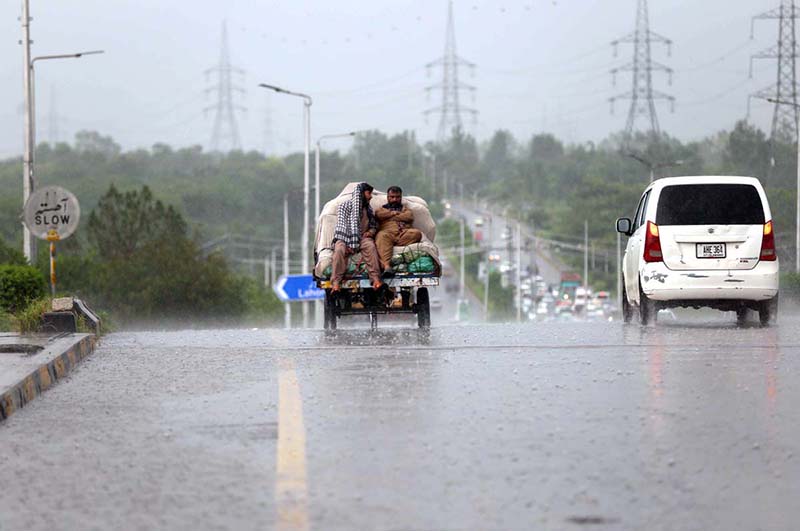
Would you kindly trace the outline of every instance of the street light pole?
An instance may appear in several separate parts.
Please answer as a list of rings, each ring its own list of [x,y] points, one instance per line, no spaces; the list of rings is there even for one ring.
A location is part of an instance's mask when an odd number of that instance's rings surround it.
[[[585,220],[584,225],[584,278],[583,282],[584,292],[584,296],[588,298],[588,285],[589,287],[588,277],[588,220]]]
[[[521,275],[521,253],[522,249],[521,240],[521,223],[517,221],[516,234],[517,246],[516,267],[517,309],[517,323],[521,323],[522,307]]]
[[[311,137],[310,126],[310,112],[313,99],[309,95],[302,93],[288,90],[272,85],[262,83],[258,86],[280,93],[302,98],[304,102],[304,191],[303,205],[304,207],[303,218],[303,231],[301,239],[302,251],[301,258],[303,275],[310,272],[309,253],[309,211],[310,177],[309,166]],[[309,319],[309,311],[307,303],[303,303],[302,309],[303,317],[303,326],[307,328]]]
[[[665,168],[682,165],[685,161],[679,160],[661,163],[657,163],[632,152],[623,152],[622,154],[633,159],[638,161],[649,169],[650,182],[652,183],[655,178],[655,169]]]
[[[489,300],[490,278],[491,253],[492,249],[493,235],[492,217],[490,213],[488,217],[489,228],[487,241],[489,242],[486,255],[486,266],[484,282],[484,299],[483,303],[484,307],[484,318],[486,322],[489,322]]]
[[[289,230],[288,193],[284,194],[283,217],[283,275],[288,277],[289,273]],[[289,302],[284,303],[285,317],[285,329],[291,329],[291,307]]]
[[[21,19],[23,34],[22,44],[23,48],[23,66],[24,104],[25,108],[24,121],[23,185],[23,205],[25,205],[30,195],[34,191],[33,176],[33,148],[32,127],[33,123],[32,108],[33,93],[31,81],[30,40],[30,19],[29,0],[22,0],[22,15]],[[26,259],[29,263],[33,263],[35,256],[35,242],[29,230],[23,222],[23,251]]]
[[[34,192],[36,184],[34,167],[36,139],[35,90],[35,65],[36,61],[58,59],[79,58],[85,55],[105,53],[101,50],[86,51],[75,53],[40,56],[31,59],[30,52],[30,18],[29,0],[23,0],[23,7],[22,22],[23,30],[24,104],[25,108],[24,127],[23,182],[23,206],[27,201],[30,194]],[[26,260],[30,263],[36,260],[36,241],[23,223],[23,250]]]
[[[459,296],[459,304],[464,299],[465,293],[465,220],[463,215],[460,220],[460,273]]]
[[[800,274],[800,116],[796,113],[797,119],[796,123],[797,131],[796,154],[797,158],[796,195],[796,222],[795,272]],[[767,101],[778,104],[790,105],[796,108],[800,107],[800,105],[794,102],[775,99],[773,98],[767,98]]]

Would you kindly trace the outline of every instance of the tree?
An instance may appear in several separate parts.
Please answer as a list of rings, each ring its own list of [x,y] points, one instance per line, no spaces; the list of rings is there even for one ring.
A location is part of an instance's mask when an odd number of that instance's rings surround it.
[[[149,188],[145,186],[139,191],[130,191],[122,194],[112,185],[106,195],[100,199],[96,209],[91,212],[88,223],[89,239],[101,256],[109,260],[129,258],[150,244],[185,239],[187,226],[180,214],[171,206],[166,206],[160,201],[154,198]]]
[[[739,121],[729,135],[726,147],[723,153],[723,169],[727,172],[733,174],[759,176],[767,176],[770,159],[770,154],[769,142],[764,132],[757,129],[744,121]]]

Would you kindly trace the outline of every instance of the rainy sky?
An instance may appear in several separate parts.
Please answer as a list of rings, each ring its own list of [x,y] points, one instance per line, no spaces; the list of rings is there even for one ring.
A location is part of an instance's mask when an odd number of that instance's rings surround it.
[[[395,132],[413,128],[420,140],[434,139],[439,118],[431,116],[427,124],[422,111],[438,104],[441,94],[433,91],[426,99],[425,87],[440,80],[441,70],[426,71],[425,64],[443,55],[447,0],[260,0],[112,0],[31,0],[33,56],[104,48],[106,55],[37,63],[37,131],[39,141],[70,140],[78,129],[92,129],[111,136],[127,150],[164,142],[175,146],[210,145],[216,98],[208,89],[217,81],[203,73],[219,63],[222,22],[227,20],[231,63],[244,71],[234,81],[244,92],[235,92],[235,101],[247,110],[236,116],[244,148],[281,153],[302,148],[301,100],[274,94],[256,87],[262,81],[309,93],[314,97],[312,136],[365,129]],[[631,89],[630,75],[620,74],[614,88],[609,70],[632,60],[632,46],[621,46],[616,60],[609,42],[634,31],[636,0],[454,0],[458,54],[477,65],[473,76],[461,70],[462,81],[476,86],[475,99],[463,92],[462,103],[479,111],[477,123],[466,119],[466,129],[483,141],[496,129],[505,127],[521,139],[546,130],[569,142],[598,141],[624,126],[628,102],[619,101],[612,116],[607,98]],[[748,95],[775,82],[775,61],[756,61],[752,80],[749,75],[749,56],[776,43],[777,21],[757,22],[754,40],[750,39],[750,17],[778,6],[779,0],[732,2],[728,0],[650,0],[650,29],[675,41],[670,58],[664,46],[654,46],[653,59],[675,69],[672,87],[664,74],[654,73],[654,88],[677,97],[674,115],[665,101],[656,107],[663,130],[684,140],[697,139],[729,127],[746,115]],[[8,0],[0,5],[0,122],[0,157],[18,154],[22,148],[22,99],[20,1]],[[750,119],[764,129],[770,126],[770,104],[755,101]]]

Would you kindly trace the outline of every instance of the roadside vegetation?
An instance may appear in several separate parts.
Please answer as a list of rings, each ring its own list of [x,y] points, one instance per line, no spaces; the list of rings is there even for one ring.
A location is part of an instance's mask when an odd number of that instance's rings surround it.
[[[207,153],[199,146],[176,149],[164,144],[125,152],[110,137],[84,130],[76,135],[74,143],[37,146],[37,177],[41,185],[57,184],[72,190],[81,200],[83,224],[75,236],[59,244],[59,291],[84,297],[98,309],[107,309],[122,326],[134,320],[161,323],[166,316],[201,323],[217,318],[240,323],[247,319],[262,322],[279,319],[282,307],[271,292],[263,287],[264,268],[249,257],[233,256],[231,251],[211,244],[230,235],[246,235],[261,252],[278,247],[282,236],[282,199],[289,193],[290,220],[301,218],[302,202],[298,189],[303,169],[303,155],[268,156],[255,152]],[[389,135],[376,131],[358,135],[349,153],[323,152],[322,201],[335,196],[347,182],[366,180],[381,190],[398,183],[407,194],[426,198],[435,217],[442,216],[441,199],[488,202],[507,207],[509,215],[533,225],[538,236],[575,245],[582,245],[584,220],[589,220],[589,237],[594,259],[590,261],[589,282],[598,288],[615,286],[616,248],[615,218],[632,214],[642,189],[649,181],[649,169],[629,155],[672,166],[657,170],[657,177],[685,174],[754,175],[763,181],[773,210],[779,255],[788,263],[792,256],[796,169],[794,146],[777,142],[773,160],[768,136],[743,121],[730,130],[685,143],[668,136],[624,138],[615,134],[598,143],[568,144],[544,132],[522,140],[501,129],[482,144],[457,130],[448,142],[419,144],[410,132]],[[22,266],[20,213],[20,159],[0,161],[0,224],[0,263]],[[549,251],[582,272],[582,252],[553,243]],[[483,285],[475,279],[480,255],[468,256],[469,284],[480,294]],[[48,268],[46,245],[40,245],[37,266],[44,279]],[[498,315],[505,313],[506,303],[493,297],[503,289],[489,290]],[[290,223],[290,241],[299,242],[302,223]],[[440,225],[438,244],[445,246],[448,228]],[[794,279],[787,277],[785,287],[793,286]],[[9,320],[0,314],[0,324]]]

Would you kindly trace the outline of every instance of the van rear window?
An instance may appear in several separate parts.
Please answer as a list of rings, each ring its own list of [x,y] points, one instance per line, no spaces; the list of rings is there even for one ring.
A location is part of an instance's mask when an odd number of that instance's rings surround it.
[[[749,225],[765,223],[764,211],[758,191],[754,186],[743,184],[692,184],[690,185],[673,185],[664,187],[659,198],[656,216],[656,224],[661,225]]]

